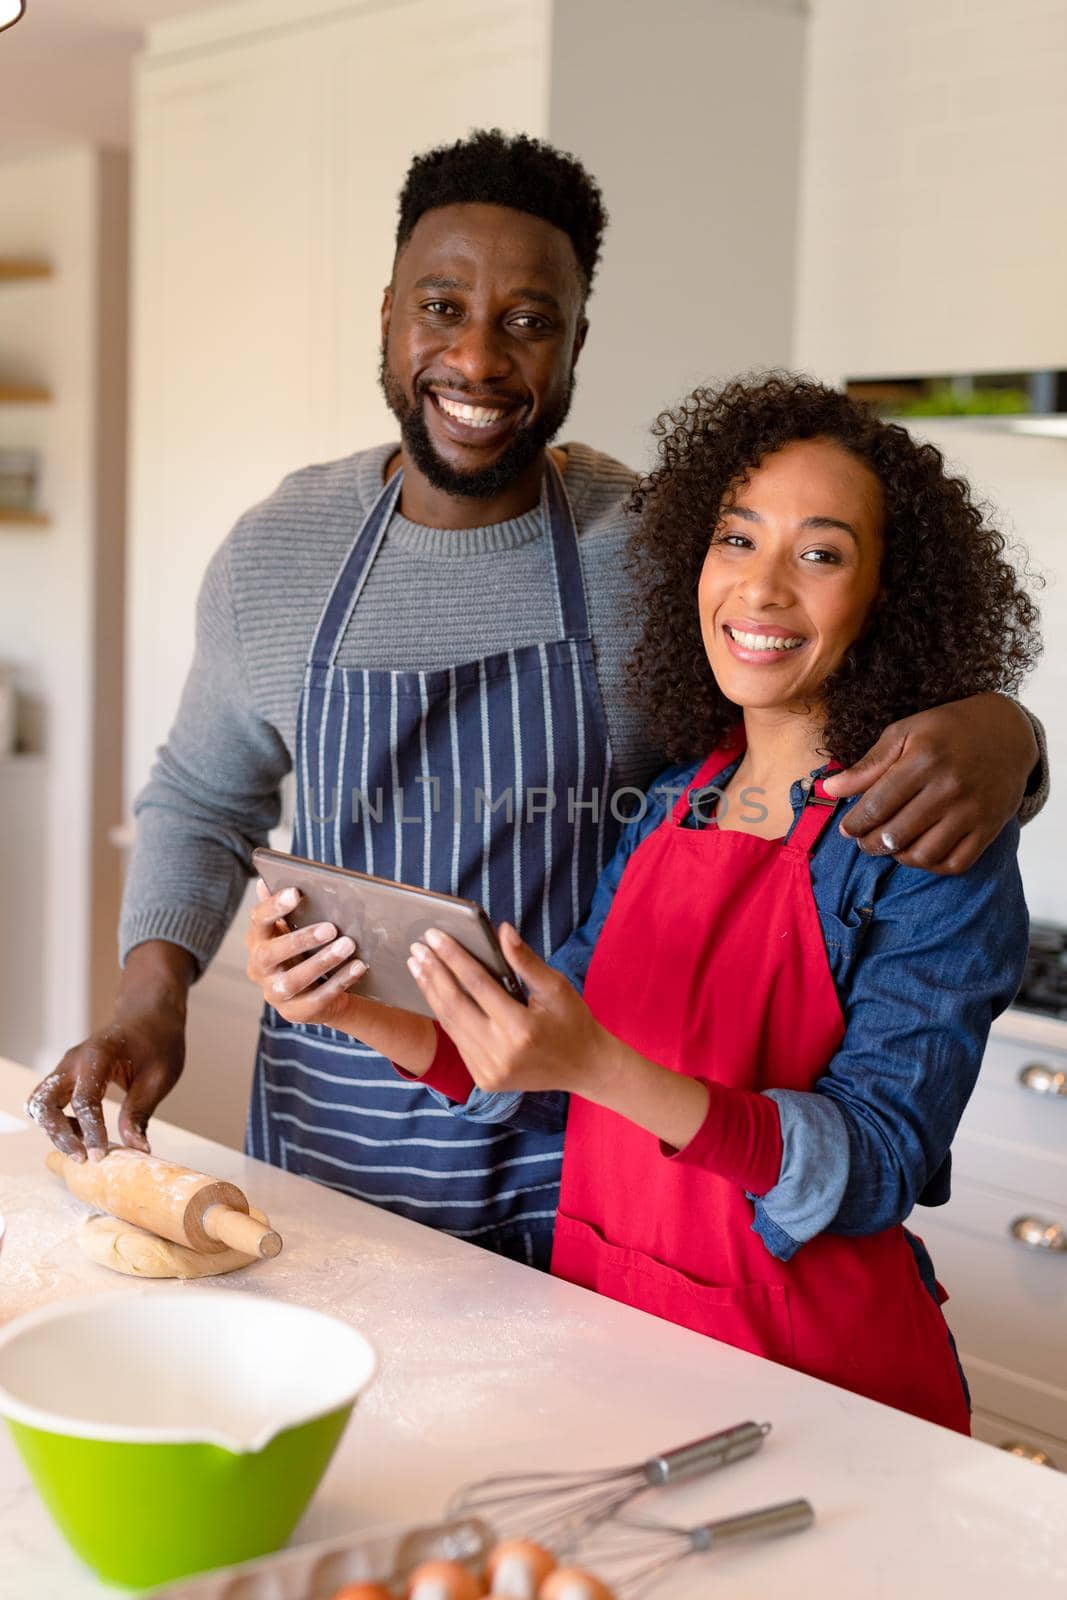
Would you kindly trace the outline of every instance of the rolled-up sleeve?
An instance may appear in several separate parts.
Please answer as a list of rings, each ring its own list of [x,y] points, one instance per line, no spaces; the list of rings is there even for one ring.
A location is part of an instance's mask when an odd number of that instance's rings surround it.
[[[1050,790],[1050,771],[1046,736],[1043,724],[1029,708],[1022,706],[1031,723],[1038,748],[1038,760],[1029,778],[1023,800],[1018,813],[1020,824],[1024,826],[1040,813],[1047,801]]]
[[[897,864],[886,874],[847,995],[842,996],[847,1033],[812,1092],[770,1090],[780,1118],[783,1156],[777,1183],[756,1201],[754,1227],[772,1253],[784,1260],[822,1230],[853,1236],[874,1234],[903,1221],[944,1162],[978,1075],[992,1020],[1012,1002],[1022,977],[1028,942],[1028,919],[1017,862],[1019,823],[1012,821],[966,874],[946,878]]]

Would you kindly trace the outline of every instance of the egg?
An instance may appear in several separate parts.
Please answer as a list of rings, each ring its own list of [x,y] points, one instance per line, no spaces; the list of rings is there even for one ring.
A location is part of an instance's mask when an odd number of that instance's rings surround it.
[[[445,1560],[430,1560],[417,1567],[410,1577],[407,1592],[407,1600],[480,1600],[485,1593],[483,1584],[465,1567],[456,1562]]]
[[[343,1587],[332,1595],[331,1600],[395,1600],[393,1591],[384,1585],[370,1582],[354,1582]]]
[[[490,1594],[513,1600],[536,1600],[542,1583],[556,1565],[555,1559],[548,1550],[533,1541],[522,1539],[512,1539],[496,1545],[487,1558],[487,1574],[490,1584]]]
[[[616,1600],[612,1591],[591,1573],[583,1569],[573,1567],[557,1569],[549,1574],[539,1589],[537,1600]]]

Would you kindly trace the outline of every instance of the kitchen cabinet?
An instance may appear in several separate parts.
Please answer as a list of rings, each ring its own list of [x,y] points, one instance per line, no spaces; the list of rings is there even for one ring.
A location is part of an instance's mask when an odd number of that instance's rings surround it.
[[[950,1297],[946,1310],[972,1390],[976,1435],[994,1444],[1015,1444],[1039,1452],[1052,1464],[1067,1471],[1067,1022],[1011,1009],[995,1023],[976,1088],[953,1148],[953,1196],[945,1208],[915,1211],[908,1225],[923,1237]]]
[[[972,0],[955,5],[918,0],[811,0],[809,18],[796,329],[792,365],[829,377],[1038,370],[1067,365],[1067,323],[1063,315],[1063,267],[1067,241],[1067,211],[1057,198],[1067,189],[1063,83],[1067,59],[1067,8],[1053,0]]]

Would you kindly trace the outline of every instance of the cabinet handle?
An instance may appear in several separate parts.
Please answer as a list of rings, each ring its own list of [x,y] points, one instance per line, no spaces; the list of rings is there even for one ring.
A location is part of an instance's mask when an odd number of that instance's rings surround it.
[[[1000,1444],[1000,1449],[1017,1457],[1028,1460],[1038,1465],[1058,1470],[1055,1461],[1044,1451],[1019,1441],[1008,1440]]]
[[[1020,1086],[1034,1093],[1053,1097],[1067,1098],[1067,1071],[1056,1069],[1045,1063],[1039,1062],[1031,1062],[1022,1067],[1017,1075]]]
[[[1015,1219],[1010,1225],[1010,1233],[1019,1242],[1032,1249],[1057,1253],[1067,1253],[1067,1235],[1061,1225],[1031,1216],[1025,1216]]]

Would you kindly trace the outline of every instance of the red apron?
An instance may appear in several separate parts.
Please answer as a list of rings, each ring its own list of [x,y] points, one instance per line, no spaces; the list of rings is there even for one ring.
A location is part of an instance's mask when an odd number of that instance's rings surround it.
[[[901,1226],[858,1239],[821,1233],[785,1263],[772,1256],[752,1228],[753,1206],[739,1187],[709,1170],[665,1157],[655,1136],[575,1095],[570,1106],[552,1270],[556,1275],[678,1324],[967,1434],[968,1410],[944,1318],[920,1276]],[[810,881],[810,852],[833,813],[831,805],[807,804],[786,844],[719,828],[687,829],[688,792],[632,856],[595,949],[585,987],[585,999],[601,1024],[648,1058],[676,1071],[747,1090],[811,1090],[841,1042],[845,1030]],[[708,784],[741,747],[736,741],[710,756],[690,787]]]

